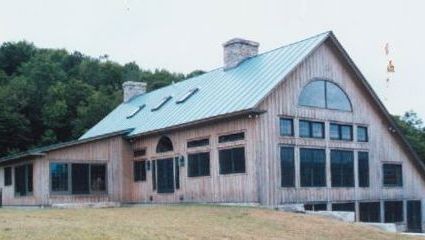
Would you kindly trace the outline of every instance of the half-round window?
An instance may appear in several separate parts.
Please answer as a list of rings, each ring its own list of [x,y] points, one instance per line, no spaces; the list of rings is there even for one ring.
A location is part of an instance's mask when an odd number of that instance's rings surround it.
[[[173,151],[173,145],[171,139],[166,136],[162,136],[159,141],[157,145],[156,150],[157,153],[161,153],[171,151]]]
[[[340,87],[333,83],[329,81],[325,80],[315,80],[306,85],[303,89],[300,95],[299,100],[299,105],[303,106],[323,108],[335,110],[352,111],[351,103],[347,95]]]

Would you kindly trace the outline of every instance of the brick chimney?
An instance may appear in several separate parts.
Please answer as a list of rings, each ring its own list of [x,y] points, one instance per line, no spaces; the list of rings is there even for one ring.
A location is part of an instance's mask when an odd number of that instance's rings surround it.
[[[247,40],[238,38],[235,38],[228,41],[223,44],[224,56],[224,70],[227,70],[236,67],[243,61],[248,58],[252,57],[258,54],[259,43],[252,41]]]
[[[146,88],[147,84],[144,82],[137,82],[131,81],[127,81],[122,84],[123,90],[123,101],[126,102],[132,98],[134,96],[142,94],[146,92]]]

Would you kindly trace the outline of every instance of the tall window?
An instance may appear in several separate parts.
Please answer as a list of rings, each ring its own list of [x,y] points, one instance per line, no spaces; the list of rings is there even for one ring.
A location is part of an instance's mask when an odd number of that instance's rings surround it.
[[[134,180],[135,182],[140,181],[146,181],[146,161],[144,160],[142,161],[134,161],[133,164]]]
[[[74,163],[50,163],[50,180],[51,186],[50,188],[52,193],[71,194],[90,194],[101,193],[106,192],[106,164],[96,164]]]
[[[330,126],[330,139],[335,140],[339,140],[352,141],[353,139],[353,135],[352,126],[350,125],[346,125],[331,123]]]
[[[27,165],[23,165],[15,167],[15,195],[18,196],[27,196],[32,194],[33,190],[33,165],[31,164],[25,164]]]
[[[301,187],[322,187],[326,186],[326,171],[325,150],[321,149],[306,149],[300,148],[300,165]]]
[[[354,159],[353,152],[351,151],[331,150],[331,175],[332,187],[354,187]]]
[[[369,187],[369,156],[368,152],[358,152],[358,177],[359,187]]]
[[[323,80],[315,80],[306,85],[303,89],[300,95],[299,100],[299,105],[304,106],[323,108],[337,110],[348,111],[352,111],[351,103],[347,95],[340,87],[333,83],[329,81]]]
[[[364,203],[359,203],[359,214],[360,222],[381,222],[380,219],[380,202],[362,202]]]
[[[383,185],[387,187],[400,187],[403,185],[402,176],[402,165],[400,164],[383,164]]]
[[[208,152],[204,152],[200,153],[188,154],[188,177],[210,176],[210,153]]]
[[[299,135],[300,137],[309,138],[324,138],[324,123],[322,122],[315,122],[303,120],[300,120],[299,123]]]
[[[281,156],[281,186],[284,187],[294,187],[295,185],[295,175],[294,154],[294,147],[281,147],[280,158]]]
[[[238,148],[225,149],[219,150],[219,153],[220,174],[244,173],[245,173],[245,149],[244,147],[240,147]]]
[[[385,223],[390,223],[403,222],[403,201],[385,201],[384,204]]]
[[[283,136],[294,136],[294,132],[293,119],[287,118],[281,118],[280,121],[280,135]]]
[[[359,126],[357,128],[357,141],[360,142],[368,142],[368,132],[367,127]]]
[[[5,186],[9,186],[12,185],[12,169],[11,167],[8,167],[4,168],[4,184]]]
[[[161,153],[166,152],[173,151],[173,146],[172,142],[169,137],[165,136],[162,136],[159,140],[157,145],[156,150],[157,153]]]

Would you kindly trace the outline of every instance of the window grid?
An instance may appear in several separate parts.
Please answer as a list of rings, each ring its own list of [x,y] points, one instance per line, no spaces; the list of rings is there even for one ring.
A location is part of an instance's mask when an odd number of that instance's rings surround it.
[[[293,119],[289,118],[280,118],[280,135],[283,136],[294,136],[294,123]]]
[[[245,148],[243,147],[238,147],[240,148],[235,148],[225,149],[219,150],[219,158],[220,170],[220,174],[246,173],[245,172]]]
[[[299,123],[299,136],[303,138],[314,138],[323,139],[325,138],[324,129],[324,123],[322,122],[309,121],[305,120],[300,120]]]
[[[200,152],[202,153],[198,153],[188,154],[188,177],[192,177],[209,176],[210,174],[210,153],[208,152]]]

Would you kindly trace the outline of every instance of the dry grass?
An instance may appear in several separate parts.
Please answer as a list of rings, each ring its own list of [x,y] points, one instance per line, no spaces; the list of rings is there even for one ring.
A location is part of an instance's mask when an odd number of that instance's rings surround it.
[[[366,227],[334,221],[318,217],[286,213],[270,210],[250,208],[189,205],[178,205],[174,206],[159,206],[124,208],[96,209],[0,209],[0,239],[99,239],[105,240],[110,239],[228,239],[313,239],[317,240],[328,239],[351,239],[355,240],[366,239],[415,239],[403,235],[385,233]]]

